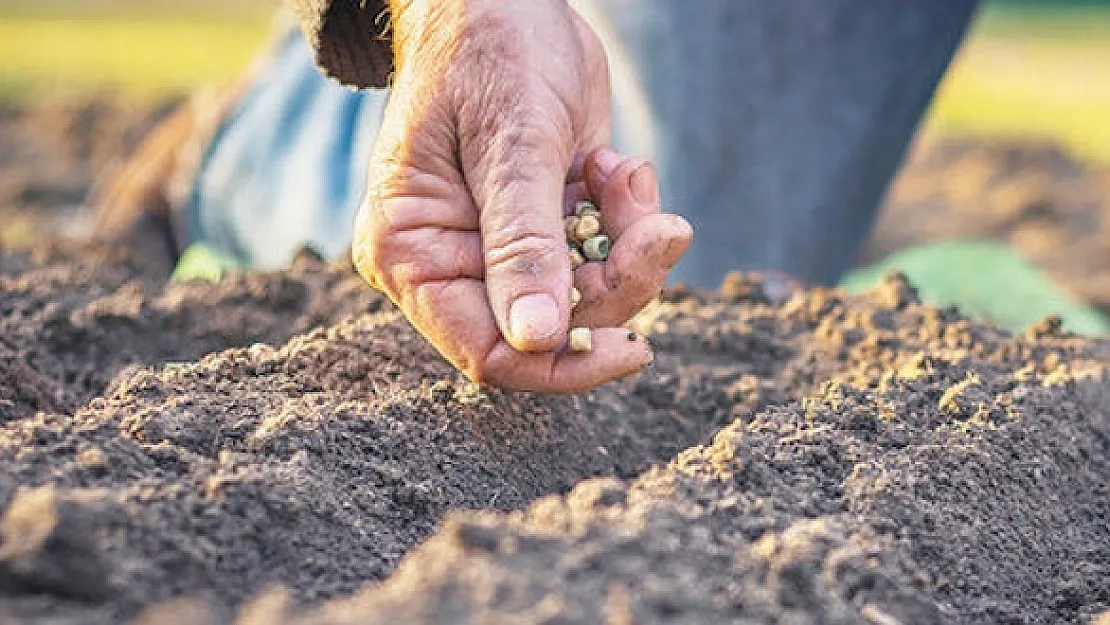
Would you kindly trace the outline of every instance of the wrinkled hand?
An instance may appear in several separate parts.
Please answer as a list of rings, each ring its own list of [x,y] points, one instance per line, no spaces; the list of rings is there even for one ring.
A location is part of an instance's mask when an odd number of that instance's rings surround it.
[[[652,360],[650,345],[619,327],[655,295],[692,238],[690,226],[678,216],[660,214],[656,175],[651,165],[604,148],[609,142],[610,94],[606,58],[597,37],[564,0],[415,0],[392,3],[396,70],[391,97],[370,167],[370,189],[357,221],[353,254],[358,271],[372,284],[386,292],[441,353],[472,380],[509,389],[576,393],[637,371]],[[571,271],[562,219],[569,206],[585,196],[597,201],[613,245],[609,260]],[[565,339],[570,324],[594,327],[592,352],[566,352]],[[584,299],[572,314],[569,300],[573,279]]]

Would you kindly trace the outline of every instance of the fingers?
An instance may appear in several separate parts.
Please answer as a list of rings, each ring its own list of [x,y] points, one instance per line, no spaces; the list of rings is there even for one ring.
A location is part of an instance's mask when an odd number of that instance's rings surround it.
[[[378,245],[383,259],[381,265],[389,279],[388,285],[396,290],[404,285],[416,285],[450,279],[466,278],[481,280],[484,272],[480,236],[476,231],[462,231],[433,226],[425,226],[418,229],[399,231]]]
[[[563,134],[530,127],[530,121],[509,120],[517,129],[506,129],[485,145],[468,178],[478,206],[484,258],[486,287],[493,316],[509,344],[522,352],[541,352],[555,349],[567,332],[570,313],[569,300],[571,277],[562,222],[562,201],[570,151],[562,143]]]
[[[618,327],[593,330],[593,350],[583,353],[572,353],[564,350],[542,353],[520,352],[504,341],[490,312],[484,282],[466,279],[443,281],[421,285],[414,289],[406,305],[419,312],[412,318],[414,324],[449,361],[475,382],[510,390],[524,390],[549,393],[572,393],[581,392],[637,372],[653,360],[652,350],[645,339]]]
[[[494,348],[486,363],[486,374],[490,382],[509,390],[529,390],[547,393],[579,393],[638,372],[653,361],[653,353],[647,340],[623,328],[600,328],[592,331],[592,349],[587,352],[576,353],[563,350],[542,354],[525,354],[515,351],[505,342]]]
[[[473,381],[505,388],[556,393],[583,391],[639,370],[653,358],[647,341],[618,328],[595,329],[592,351],[572,354],[564,348],[570,316],[571,273],[562,219],[565,184],[576,183],[574,193],[589,195],[582,153],[609,142],[607,69],[600,43],[581,21],[552,13],[521,29],[515,20],[540,15],[542,9],[565,10],[559,3],[518,3],[498,14],[481,12],[484,18],[496,17],[495,29],[482,29],[479,37],[461,28],[440,28],[437,32],[462,32],[459,48],[475,54],[444,55],[419,37],[409,37],[371,161],[367,200],[356,225],[353,257],[361,274],[384,290],[435,348]],[[520,34],[541,32],[544,47],[523,45]],[[580,29],[576,37],[560,32],[560,24]]]
[[[653,360],[648,342],[619,328],[594,329],[593,336],[594,347],[589,353],[570,353],[560,348],[565,341],[565,333],[558,338],[556,350],[542,353],[531,353],[515,350],[504,338],[493,316],[482,274],[484,267],[479,233],[424,226],[408,230],[384,230],[382,215],[395,211],[411,213],[419,209],[404,210],[414,202],[429,202],[404,197],[383,201],[380,208],[362,219],[358,246],[369,251],[363,252],[359,270],[372,277],[398,304],[406,316],[440,353],[473,381],[502,388],[553,393],[580,392],[637,372]]]
[[[646,162],[638,159],[628,159],[612,148],[602,147],[589,154],[585,162],[584,177],[590,196],[603,202],[607,183],[618,167],[627,163],[625,171],[630,172],[638,167],[639,163]]]
[[[587,326],[621,325],[638,312],[659,293],[666,280],[668,274],[688,247],[692,239],[692,228],[682,217],[670,214],[658,214],[643,218],[625,230],[624,234],[614,244],[607,261],[603,263],[588,263],[577,270],[576,285],[584,298],[575,311],[573,324]]]
[[[587,263],[575,272],[575,284],[584,298],[573,314],[573,324],[587,326],[612,326],[624,323],[655,297],[665,283],[667,275],[690,245],[693,235],[691,226],[681,216],[661,213],[655,171],[651,165],[640,159],[623,159],[610,149],[597,150],[587,162],[586,177],[591,196],[599,198],[606,230],[614,243],[607,260],[602,263]]]
[[[599,39],[572,9],[565,22],[544,24],[544,38],[564,25],[573,29],[573,47],[529,59],[530,65],[521,73],[511,67],[484,77],[482,90],[458,109],[459,159],[480,214],[487,289],[494,318],[509,344],[520,351],[539,352],[555,349],[567,332],[570,313],[569,293],[572,281],[562,221],[566,183],[583,182],[583,154],[609,142],[611,109],[607,59]]]
[[[420,284],[456,278],[481,279],[484,271],[480,235],[473,227],[468,228],[464,220],[451,207],[467,201],[461,198],[455,201],[402,196],[389,198],[369,198],[360,211],[356,221],[352,249],[353,260],[363,277],[401,304],[403,294]]]
[[[591,197],[596,198],[603,213],[606,232],[614,239],[619,238],[627,227],[643,216],[661,212],[657,178],[654,166],[645,160],[638,158],[627,158],[606,147],[596,151],[587,162],[586,183]]]

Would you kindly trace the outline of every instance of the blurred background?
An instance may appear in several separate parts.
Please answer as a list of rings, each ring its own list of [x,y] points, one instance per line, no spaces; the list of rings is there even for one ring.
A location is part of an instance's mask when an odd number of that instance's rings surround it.
[[[1,0],[0,5],[0,100],[17,104],[62,98],[114,97],[127,102],[147,104],[230,80],[266,42],[278,0],[192,0],[186,3],[167,0]],[[1080,156],[1110,162],[1110,22],[1110,0],[995,0],[987,3],[935,106],[929,126],[961,133],[1056,139]]]
[[[1110,311],[1110,1],[1047,1],[993,0],[986,3],[943,85],[903,171],[891,190],[883,214],[861,264],[872,263],[922,243],[962,238],[991,241],[1011,249],[1079,301]],[[102,173],[120,165],[145,134],[187,98],[228,85],[263,47],[272,31],[278,0],[0,0],[0,245],[29,246],[44,233],[78,229],[74,213]]]

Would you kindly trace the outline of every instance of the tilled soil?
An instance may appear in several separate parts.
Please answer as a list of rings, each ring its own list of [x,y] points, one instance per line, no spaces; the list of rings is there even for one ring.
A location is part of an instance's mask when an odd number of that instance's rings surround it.
[[[833,290],[808,290],[776,305],[765,297],[757,276],[732,276],[716,294],[670,290],[634,323],[657,347],[657,361],[646,373],[581,396],[559,397],[504,393],[470,386],[439,357],[384,300],[362,285],[345,260],[328,265],[304,254],[287,273],[235,273],[220,282],[165,285],[125,250],[78,251],[58,247],[0,257],[0,623],[240,623],[244,625],[378,623],[1087,623],[1110,606],[1110,344],[1063,334],[1051,318],[1019,336],[917,303],[912,288],[897,276],[866,296],[850,299]]]

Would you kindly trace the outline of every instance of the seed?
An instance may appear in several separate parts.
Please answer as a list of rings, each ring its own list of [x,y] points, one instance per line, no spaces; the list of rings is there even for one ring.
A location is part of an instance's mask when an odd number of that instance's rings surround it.
[[[579,200],[575,206],[575,215],[581,217],[584,213],[590,212],[600,214],[598,207],[591,200]]]
[[[576,227],[574,234],[574,239],[580,242],[584,242],[591,238],[596,236],[601,230],[601,224],[597,217],[591,215],[587,215],[579,218]]]
[[[568,335],[568,347],[571,352],[588,352],[592,350],[592,334],[590,329],[585,327],[577,327],[571,329]]]
[[[572,309],[576,308],[582,300],[582,296],[580,291],[577,288],[572,286],[571,290],[570,299],[570,304]]]
[[[586,261],[582,253],[579,249],[572,247],[569,251],[569,255],[572,271],[582,266]]]
[[[605,261],[609,255],[611,244],[609,238],[604,235],[597,235],[584,241],[582,245],[585,258],[591,261]]]
[[[579,217],[572,215],[564,218],[564,228],[567,239],[571,241],[575,240],[575,238],[579,222]]]

